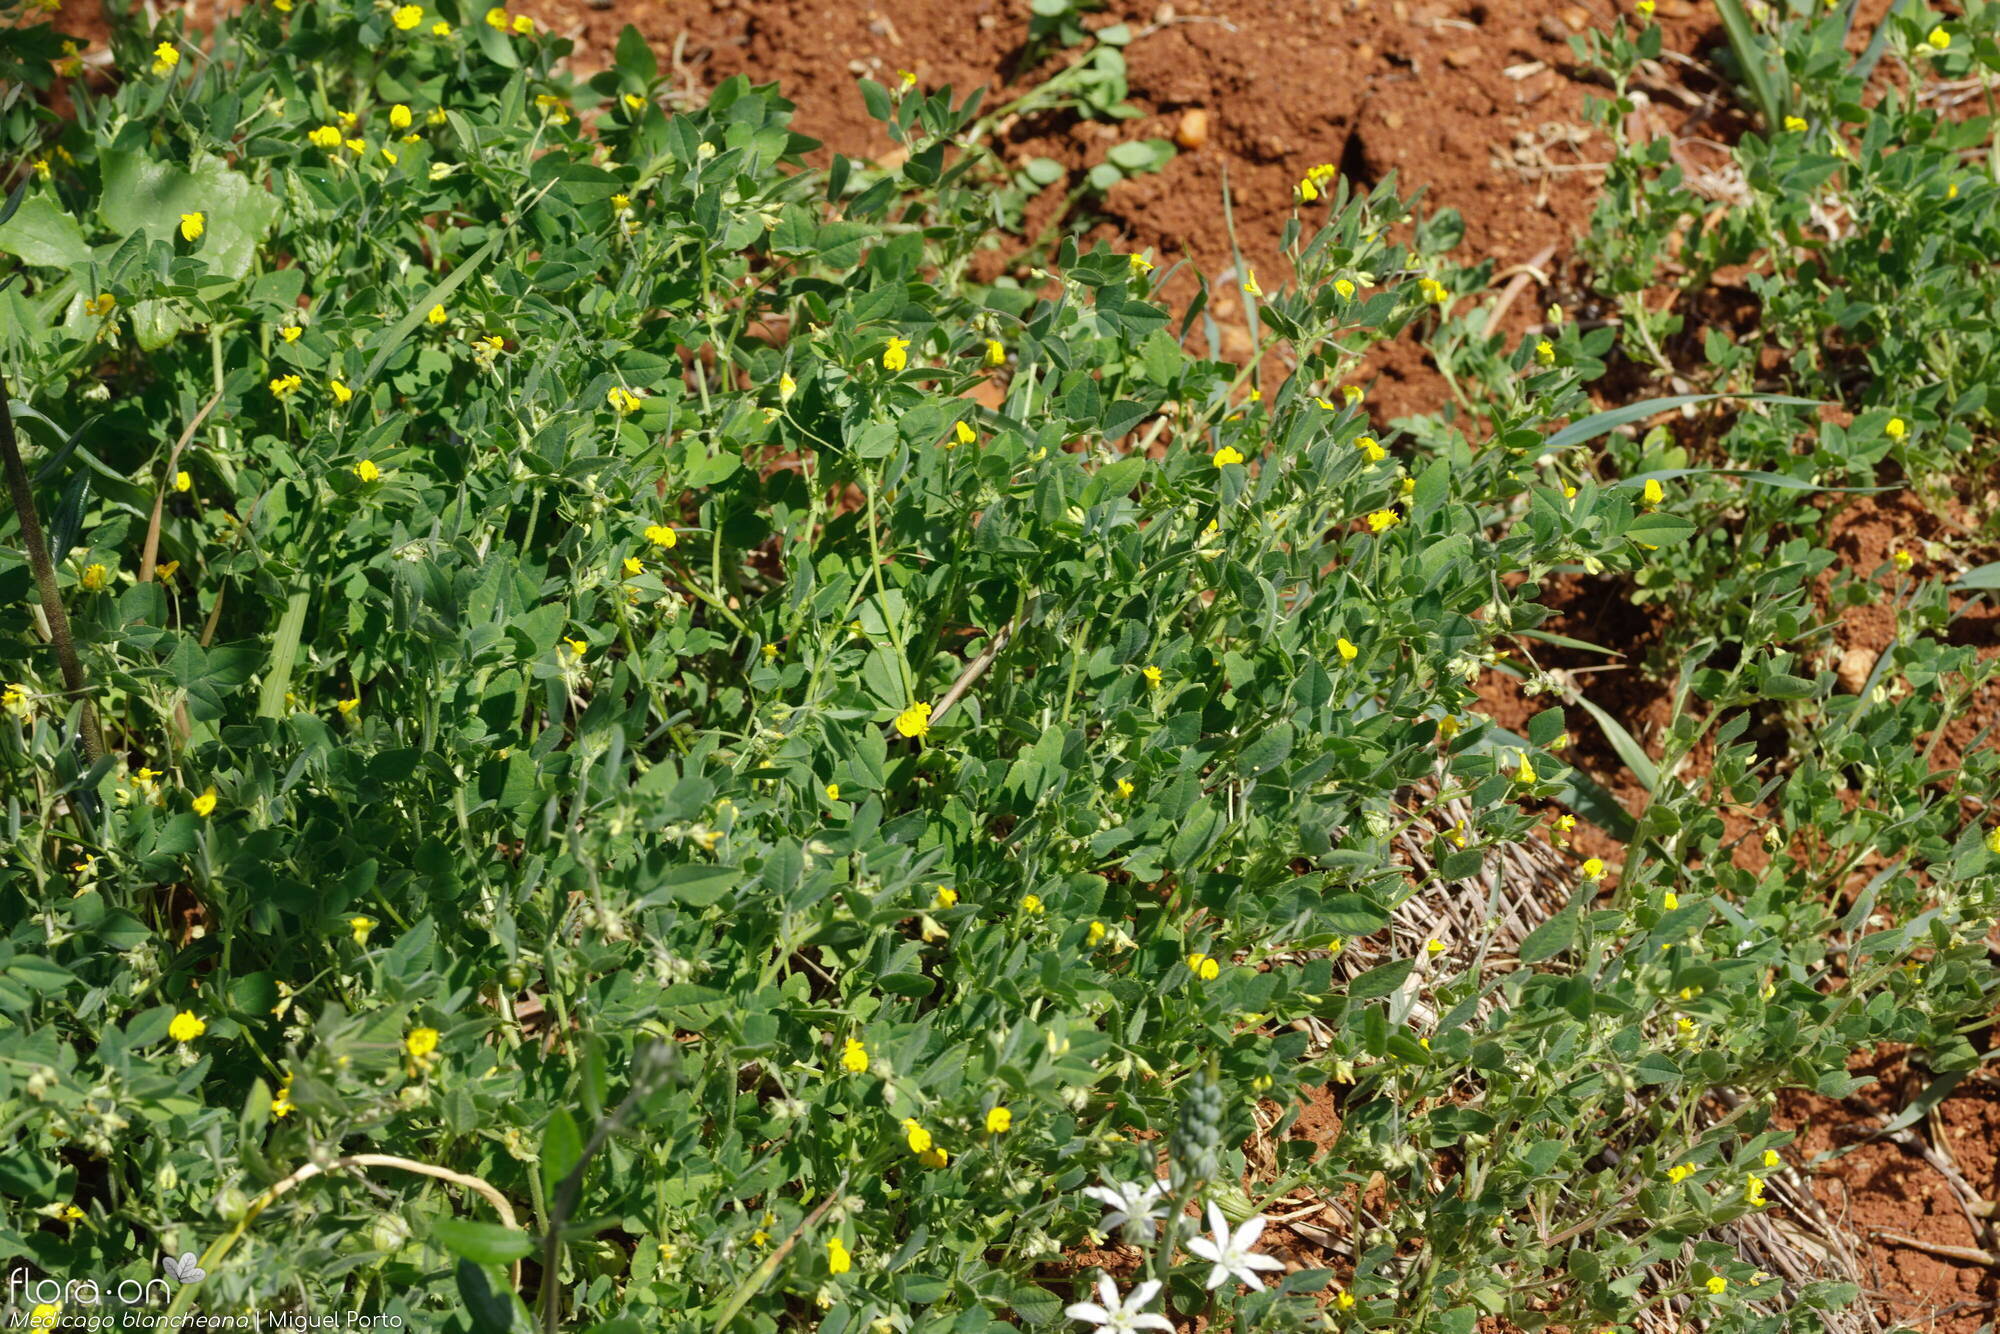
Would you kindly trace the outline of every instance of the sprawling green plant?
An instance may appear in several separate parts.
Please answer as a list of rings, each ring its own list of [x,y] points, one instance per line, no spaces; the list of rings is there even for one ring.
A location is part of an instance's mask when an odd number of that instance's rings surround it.
[[[1633,481],[1601,481],[1578,360],[1590,335],[1519,349],[1472,436],[1445,424],[1385,444],[1340,382],[1367,341],[1428,320],[1474,280],[1444,264],[1393,190],[1334,194],[1289,286],[1254,294],[1260,336],[1293,357],[1288,376],[1189,355],[1146,257],[1067,248],[1026,285],[966,279],[992,208],[973,105],[941,92],[871,90],[909,152],[893,170],[807,170],[777,91],[734,79],[696,110],[670,115],[636,33],[585,88],[557,72],[564,47],[511,16],[323,2],[248,10],[204,35],[120,27],[112,91],[7,125],[34,170],[6,220],[5,369],[29,505],[47,518],[47,553],[0,552],[0,764],[9,800],[0,893],[1,1252],[34,1278],[146,1283],[176,1312],[363,1311],[434,1329],[958,1329],[1056,1321],[1091,1285],[1051,1264],[1122,1199],[1168,1309],[1252,1327],[1615,1323],[1699,1301],[1725,1329],[1811,1322],[1843,1292],[1759,1277],[1715,1232],[1760,1205],[1772,1089],[1845,1090],[1854,1046],[1893,1037],[1956,1067],[1995,987],[1980,945],[2000,857],[1958,803],[1911,771],[1921,698],[1857,697],[1813,753],[1774,778],[1741,737],[1754,709],[1832,707],[1774,637],[1685,679],[1714,708],[1674,736],[1720,738],[1707,788],[1670,778],[1634,819],[1563,765],[1560,708],[1511,738],[1473,715],[1472,679],[1502,648],[1532,646],[1553,572],[1642,573],[1697,529]],[[1477,931],[1427,946],[1385,929],[1408,903],[1477,882],[1501,848],[1539,840],[1559,800],[1634,840],[1620,877],[1584,863],[1569,901],[1496,960]],[[1205,1285],[1259,1267],[1154,1204],[1164,1195],[1238,1225],[1286,1191],[1370,1201],[1339,1268]],[[1715,795],[1772,802],[1769,867],[1738,871],[1723,848]],[[1305,1088],[1335,1083],[1345,1124],[1335,1145],[1283,1140]],[[1744,595],[1752,618],[1794,616],[1801,572]],[[1275,1168],[1245,1172],[1258,1105],[1277,1107]],[[1853,769],[1881,772],[1893,798],[1847,811],[1838,794]],[[1830,890],[1869,857],[1894,858],[1850,912]],[[67,619],[80,684],[65,681],[38,583]],[[1941,649],[1907,663],[1910,680],[1966,670]],[[1696,1116],[1712,1087],[1742,1098],[1719,1124]]]

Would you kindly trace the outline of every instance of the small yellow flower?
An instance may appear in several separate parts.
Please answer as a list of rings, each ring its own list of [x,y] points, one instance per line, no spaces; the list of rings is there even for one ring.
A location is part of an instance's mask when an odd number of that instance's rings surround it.
[[[337,403],[344,404],[351,400],[354,392],[337,377],[328,381],[328,387]]]
[[[1150,665],[1142,669],[1141,674],[1149,688],[1159,688],[1163,680],[1162,670],[1156,666]]]
[[[307,139],[313,146],[328,150],[337,149],[341,145],[342,136],[338,128],[331,125],[322,125],[309,132]]]
[[[99,592],[108,587],[110,581],[108,568],[102,563],[93,562],[86,567],[80,577],[80,585],[87,592]]]
[[[991,1134],[1005,1133],[1011,1129],[1012,1115],[1010,1108],[1002,1106],[996,1106],[988,1111],[985,1118],[985,1130]]]
[[[1100,921],[1094,920],[1089,923],[1086,936],[1087,947],[1093,948],[1102,942],[1108,933],[1105,925]]]
[[[949,1163],[949,1155],[943,1149],[934,1147],[917,1155],[920,1162],[927,1167],[935,1169],[941,1169]]]
[[[622,568],[624,575],[629,578],[639,576],[644,570],[643,562],[638,557],[628,556],[623,559]],[[775,656],[776,645],[765,645],[767,658]]]
[[[1357,1303],[1352,1293],[1344,1289],[1340,1289],[1336,1292],[1334,1300],[1337,1308],[1344,1311],[1353,1309]]]
[[[1684,1035],[1692,1035],[1696,1029],[1696,1023],[1690,1018],[1685,1016],[1677,1017],[1676,1024],[1677,1030]]]
[[[1207,953],[1195,952],[1187,956],[1187,965],[1194,976],[1203,981],[1213,981],[1219,976],[1220,968],[1218,961]]]
[[[450,36],[453,30],[452,25],[446,21],[441,19],[434,22],[431,26],[430,31],[433,35],[441,38]]]
[[[1760,1208],[1769,1203],[1765,1197],[1765,1180],[1753,1174],[1746,1174],[1745,1199],[1752,1207]]]
[[[108,317],[115,312],[117,304],[115,297],[108,293],[101,293],[97,297],[85,299],[84,306],[86,314],[98,318]]]
[[[523,14],[513,16],[511,23],[512,31],[517,35],[530,35],[534,29],[534,21],[530,16]]]
[[[1212,462],[1215,467],[1219,468],[1234,464],[1242,464],[1245,460],[1245,456],[1233,446],[1225,446],[1213,454]]]
[[[643,536],[653,546],[663,549],[671,549],[677,545],[678,537],[674,528],[660,524],[651,524],[644,531]]]
[[[1782,1164],[1781,1156],[1774,1149],[1766,1149],[1763,1153],[1761,1159],[1761,1165],[1767,1169],[1779,1168]]]
[[[930,1132],[913,1117],[903,1119],[902,1126],[905,1133],[906,1144],[912,1153],[921,1154],[933,1147],[933,1139]]]
[[[1042,915],[1045,911],[1045,906],[1043,901],[1037,894],[1029,893],[1023,895],[1019,904],[1021,910],[1028,915]]]
[[[1996,856],[2000,856],[2000,826],[1996,826],[1993,830],[1989,831],[1985,838],[1984,843],[1987,850]]]
[[[1892,417],[1885,427],[1885,432],[1892,440],[1899,441],[1903,440],[1908,434],[1908,426],[1901,417]]]
[[[211,784],[200,794],[191,801],[191,808],[198,817],[205,818],[209,817],[216,807],[218,800],[217,789]]]
[[[436,303],[428,312],[426,318],[428,323],[434,326],[440,326],[445,324],[449,319],[445,306]]]
[[[337,711],[344,716],[348,716],[352,714],[360,707],[361,701],[358,695],[342,699],[336,702]]]
[[[1434,955],[1443,953],[1447,948],[1444,942],[1438,939],[1433,939],[1428,941],[1426,947],[1427,953]]]
[[[1636,0],[1635,10],[1639,18],[1643,20],[1650,20],[1653,16],[1656,6],[1656,0]]]
[[[574,661],[581,661],[586,654],[589,646],[587,641],[579,638],[568,638],[563,641]]]
[[[1370,464],[1381,463],[1386,457],[1386,451],[1372,436],[1364,435],[1357,438],[1354,446],[1363,454]]]
[[[1133,254],[1128,256],[1128,269],[1130,276],[1135,278],[1142,277],[1153,270],[1154,265],[1141,254]]]
[[[1115,789],[1119,799],[1129,799],[1135,791],[1134,785],[1127,779],[1121,778],[1115,782]]]
[[[1941,52],[1947,50],[1951,44],[1951,35],[1941,26],[1933,28],[1927,36],[1926,41],[1931,48]]]
[[[398,29],[407,32],[415,29],[423,21],[424,11],[421,6],[414,4],[405,4],[392,11],[392,21]]]
[[[1335,280],[1333,286],[1338,296],[1344,301],[1352,301],[1357,291],[1355,284],[1346,278]]]
[[[869,1057],[864,1044],[857,1039],[849,1038],[845,1042],[841,1060],[843,1068],[852,1073],[865,1073],[869,1067]]]
[[[55,1303],[38,1303],[31,1311],[28,1317],[26,1327],[30,1329],[43,1330],[53,1330],[59,1327],[62,1315],[62,1307]]]
[[[1320,192],[1310,177],[1299,180],[1296,188],[1300,202],[1309,203],[1316,201],[1320,196]]]
[[[192,483],[191,474],[185,470],[177,470],[173,482],[173,487],[176,492],[185,493],[191,489]]]
[[[155,47],[152,71],[156,75],[168,73],[176,67],[182,58],[176,46],[168,42],[161,42]]]
[[[1449,291],[1440,281],[1427,277],[1419,280],[1418,286],[1421,297],[1430,304],[1442,304],[1449,297]]]
[[[852,1267],[851,1255],[841,1238],[834,1236],[827,1240],[826,1247],[828,1272],[834,1276],[849,1272]]]
[[[1695,1168],[1690,1165],[1683,1164],[1670,1167],[1666,1174],[1670,1183],[1679,1184],[1694,1174]]]
[[[1372,532],[1379,535],[1400,522],[1400,517],[1394,510],[1380,510],[1366,515],[1366,521]]]
[[[364,483],[373,483],[379,480],[381,476],[381,472],[378,466],[368,459],[363,459],[356,463],[353,470],[357,478]]]
[[[1554,826],[1560,832],[1568,832],[1574,829],[1577,821],[1575,816],[1570,814],[1564,814],[1555,819]]]
[[[369,936],[376,924],[374,920],[365,916],[355,916],[350,919],[348,923],[352,937],[357,946],[366,946]]]
[[[1659,481],[1653,478],[1648,478],[1645,482],[1642,489],[1642,501],[1649,508],[1659,505],[1664,499],[1664,491]]]
[[[199,240],[205,232],[205,213],[198,211],[180,214],[179,234],[187,241],[192,242]]]
[[[168,1032],[171,1039],[178,1043],[190,1042],[204,1034],[206,1030],[206,1023],[189,1010],[184,1010],[175,1015],[170,1023]]]
[[[273,396],[282,400],[294,393],[302,386],[302,377],[295,373],[273,378],[268,385],[268,389]]]
[[[1722,1295],[1728,1287],[1728,1279],[1717,1274],[1706,1280],[1706,1289],[1712,1295]]]
[[[828,800],[832,802],[836,802],[840,800],[840,793],[841,789],[837,783],[830,783],[825,786],[825,794]]]
[[[1537,342],[1534,355],[1538,364],[1546,367],[1555,365],[1556,359],[1556,349],[1551,341],[1544,339]]]
[[[484,20],[490,27],[503,32],[507,30],[511,18],[504,8],[492,7],[485,13]]]
[[[1787,133],[1804,133],[1808,128],[1808,123],[1804,118],[1794,115],[1784,117],[1783,128]]]
[[[614,385],[607,390],[607,400],[612,409],[623,415],[628,415],[638,410],[642,405],[640,398],[622,387]]]
[[[948,887],[940,886],[935,891],[934,902],[933,906],[940,909],[953,907],[959,902],[959,896],[956,890]]]
[[[1680,904],[1677,894],[1671,891],[1665,891],[1662,897],[1662,906],[1665,911],[1674,911],[1678,909]]]
[[[1592,857],[1585,860],[1581,868],[1582,875],[1587,879],[1594,881],[1602,879],[1606,872],[1606,865],[1600,858]]]
[[[983,341],[985,345],[984,362],[989,367],[998,367],[1005,364],[1006,357],[1006,350],[1000,339],[988,338]]]
[[[932,706],[928,701],[914,701],[894,718],[893,725],[899,734],[908,738],[921,738],[927,735],[930,725]]]
[[[420,1060],[435,1052],[439,1044],[440,1034],[434,1027],[418,1027],[411,1030],[406,1037],[404,1045],[409,1055]]]
[[[1342,661],[1354,661],[1358,656],[1359,648],[1345,638],[1346,637],[1337,638],[1336,649]]]
[[[954,431],[955,440],[959,444],[970,444],[975,442],[977,438],[975,430],[965,421],[961,420],[955,424]]]
[[[904,371],[908,363],[907,351],[911,340],[892,337],[888,340],[881,357],[881,363],[884,368],[892,372]]]
[[[1898,571],[1907,572],[1911,570],[1915,562],[1914,554],[1906,549],[1898,549],[1892,555],[1892,562]]]
[[[389,121],[393,129],[402,130],[408,129],[413,123],[413,114],[411,108],[405,104],[398,103],[391,107],[389,113]]]
[[[1241,286],[1243,292],[1247,295],[1260,298],[1263,294],[1257,283],[1253,268],[1245,267],[1245,278]]]
[[[1520,755],[1519,763],[1514,775],[1514,782],[1522,784],[1531,784],[1537,781],[1538,775],[1524,751]]]

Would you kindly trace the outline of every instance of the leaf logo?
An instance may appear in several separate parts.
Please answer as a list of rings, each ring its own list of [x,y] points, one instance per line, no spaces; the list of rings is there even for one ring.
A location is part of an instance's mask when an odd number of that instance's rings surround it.
[[[196,1254],[190,1251],[182,1254],[178,1259],[169,1254],[161,1257],[162,1268],[169,1278],[182,1285],[189,1285],[203,1280],[206,1276],[206,1271],[198,1265]]]

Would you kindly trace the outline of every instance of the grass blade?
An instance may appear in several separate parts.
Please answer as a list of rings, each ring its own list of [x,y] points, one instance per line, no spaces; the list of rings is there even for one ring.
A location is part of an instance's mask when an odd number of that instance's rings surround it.
[[[1787,99],[1782,94],[1772,68],[1768,49],[1756,31],[1740,0],[1716,0],[1716,9],[1723,22],[1730,44],[1757,108],[1764,117],[1767,128],[1775,128],[1783,123]]]
[[[1657,767],[1634,737],[1607,712],[1579,692],[1573,698],[1598,724],[1622,760],[1650,794],[1657,794],[1660,777]]]
[[[261,691],[258,712],[259,718],[277,718],[282,716],[309,602],[309,593],[301,591],[290,594],[285,612],[280,622],[269,665]]]
[[[491,255],[503,238],[504,233],[490,239],[478,250],[420,298],[392,329],[354,388],[358,391],[372,382],[390,357],[434,306],[442,304],[447,297],[475,273]]]

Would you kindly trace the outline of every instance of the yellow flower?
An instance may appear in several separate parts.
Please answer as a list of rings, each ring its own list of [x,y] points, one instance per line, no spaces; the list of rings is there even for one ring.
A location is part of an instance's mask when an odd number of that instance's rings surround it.
[[[923,738],[929,731],[932,707],[928,701],[914,701],[894,718],[893,724],[899,735],[910,738]]]
[[[956,890],[948,887],[941,886],[936,889],[934,899],[934,908],[949,908],[955,906],[959,900],[959,896]]]
[[[431,308],[426,317],[428,323],[434,326],[439,326],[447,323],[448,317],[445,307],[440,304],[436,304]]]
[[[1706,1289],[1712,1295],[1722,1295],[1728,1287],[1728,1281],[1724,1276],[1716,1275],[1706,1280]]]
[[[342,136],[339,129],[331,125],[324,124],[309,132],[307,137],[310,144],[323,149],[331,150],[340,147]]]
[[[586,654],[589,646],[587,641],[577,638],[569,638],[564,641],[573,659],[580,661]]]
[[[1420,294],[1425,301],[1432,304],[1442,304],[1449,296],[1448,288],[1437,280],[1427,277],[1419,280],[1418,286]]]
[[[627,578],[636,577],[644,571],[643,562],[636,557],[628,556],[623,559],[622,564],[623,573]],[[775,645],[766,645],[767,657],[775,656]]]
[[[1606,872],[1605,864],[1600,858],[1592,857],[1585,860],[1581,868],[1582,873],[1585,878],[1593,881],[1602,879]]]
[[[906,339],[890,337],[881,356],[881,363],[884,368],[892,372],[903,371],[908,365],[907,349],[910,345],[910,340]]]
[[[826,1245],[828,1272],[837,1275],[849,1272],[853,1266],[850,1253],[842,1240],[837,1236],[828,1238]]]
[[[330,391],[338,403],[343,404],[347,403],[353,396],[353,391],[338,378],[330,379],[328,386]]]
[[[1022,896],[1019,905],[1023,912],[1030,915],[1042,915],[1046,908],[1043,901],[1037,894],[1029,893]]]
[[[1794,115],[1784,117],[1783,128],[1788,133],[1804,133],[1808,128],[1808,123],[1804,118]]]
[[[1690,1035],[1696,1030],[1696,1024],[1690,1017],[1682,1016],[1677,1018],[1676,1025],[1679,1032],[1684,1035]]]
[[[1662,908],[1667,911],[1676,911],[1681,904],[1676,893],[1668,891],[1663,894],[1662,901]]]
[[[1336,646],[1338,654],[1343,661],[1354,661],[1358,656],[1359,648],[1345,638],[1345,636],[1337,639]]]
[[[176,46],[168,42],[161,42],[154,48],[153,74],[164,74],[174,69],[180,61],[181,56]]]
[[[505,31],[509,25],[510,17],[505,8],[491,7],[485,14],[484,19],[487,24],[497,30]]]
[[[337,711],[344,716],[350,715],[358,709],[361,703],[360,697],[357,695],[349,698],[342,699],[336,702]]]
[[[408,4],[397,7],[392,13],[392,20],[396,27],[403,31],[412,31],[423,21],[424,11],[421,6],[414,4]]]
[[[270,381],[268,387],[272,395],[282,400],[298,390],[302,385],[302,377],[295,373],[274,378]]]
[[[845,1042],[841,1061],[844,1068],[851,1073],[865,1073],[869,1067],[869,1057],[863,1042],[850,1037]]]
[[[1345,301],[1350,301],[1354,298],[1357,289],[1352,281],[1344,278],[1338,280],[1333,284],[1335,292]]]
[[[1658,506],[1664,499],[1664,491],[1659,481],[1653,478],[1648,478],[1645,482],[1642,489],[1642,501],[1648,507]]]
[[[1319,198],[1319,190],[1309,177],[1301,179],[1296,188],[1300,202],[1309,203],[1313,202]]]
[[[1906,572],[1912,569],[1915,562],[1914,554],[1905,549],[1898,549],[1892,555],[1892,561],[1897,571]]]
[[[185,470],[177,470],[173,482],[173,487],[176,492],[185,493],[191,489],[192,483],[191,474]]]
[[[391,107],[389,113],[389,121],[392,127],[399,130],[409,129],[413,122],[413,114],[411,108],[405,104],[398,103]]]
[[[1765,1180],[1753,1174],[1746,1174],[1745,1199],[1752,1207],[1764,1207],[1767,1203],[1765,1196]]]
[[[1354,1309],[1356,1303],[1356,1299],[1349,1290],[1341,1289],[1336,1292],[1334,1300],[1337,1307],[1342,1311]]]
[[[1386,452],[1374,438],[1364,434],[1356,439],[1355,445],[1371,464],[1379,463],[1386,458]]]
[[[638,396],[619,386],[614,385],[607,390],[607,401],[612,408],[621,414],[628,415],[638,410],[643,405]]]
[[[1012,1118],[1011,1110],[1003,1106],[996,1106],[988,1111],[985,1118],[985,1128],[988,1133],[995,1134],[1005,1133],[1010,1130]]]
[[[1086,939],[1087,947],[1094,947],[1101,943],[1107,934],[1107,929],[1101,921],[1094,920],[1089,923]]]
[[[518,35],[527,35],[533,32],[534,22],[532,18],[526,15],[514,15],[511,21],[511,27],[513,32]]]
[[[381,476],[381,472],[378,466],[368,459],[362,459],[355,465],[353,470],[358,479],[364,483],[373,483],[379,480]]]
[[[180,214],[179,232],[186,241],[191,242],[199,240],[205,231],[205,213],[198,211]]]
[[[1554,366],[1556,359],[1556,349],[1550,341],[1544,339],[1537,342],[1535,350],[1535,359],[1538,364],[1545,366]]]
[[[1670,1167],[1666,1174],[1670,1183],[1679,1184],[1694,1174],[1695,1168],[1690,1165],[1683,1164]]]
[[[918,1154],[919,1161],[928,1167],[935,1169],[941,1169],[949,1163],[949,1155],[943,1150],[936,1147]]]
[[[1525,752],[1520,753],[1519,765],[1514,775],[1514,781],[1521,784],[1531,784],[1537,781],[1537,774]]]
[[[1127,779],[1121,778],[1116,780],[1115,789],[1120,799],[1129,799],[1135,791],[1134,785]]]
[[[1908,434],[1907,424],[1899,417],[1892,417],[1888,422],[1885,428],[1885,432],[1892,440],[1899,441],[1903,440]]]
[[[1379,535],[1400,522],[1400,516],[1392,510],[1381,510],[1366,515],[1366,521],[1371,531]]]
[[[1574,830],[1576,823],[1576,816],[1569,814],[1563,814],[1555,820],[1554,825],[1557,830],[1564,832]]]
[[[903,91],[915,87],[918,81],[916,74],[908,69],[898,69],[899,86]]]
[[[216,807],[218,800],[217,789],[211,784],[199,795],[194,798],[191,803],[191,808],[198,817],[205,818],[209,817]]]
[[[1006,349],[1000,340],[993,338],[988,338],[983,341],[985,345],[984,362],[989,367],[998,367],[1004,364],[1006,359]]]
[[[1636,12],[1641,19],[1650,20],[1653,16],[1656,6],[1656,0],[1636,0],[1635,8]]]
[[[101,592],[109,585],[109,571],[103,563],[91,563],[84,570],[80,578],[81,587],[88,592]]]
[[[1438,939],[1433,939],[1427,942],[1426,949],[1428,954],[1435,955],[1443,953],[1447,948],[1444,942]]]
[[[359,946],[366,946],[369,935],[376,924],[373,919],[363,916],[356,916],[351,918],[348,924],[354,941]]]
[[[108,293],[102,293],[96,297],[85,299],[84,306],[86,314],[99,318],[107,317],[114,313],[117,305],[115,297]]]
[[[1213,454],[1212,462],[1215,467],[1219,468],[1234,464],[1242,464],[1245,460],[1245,456],[1233,446],[1225,446]]]
[[[434,1053],[439,1045],[440,1033],[433,1027],[418,1027],[411,1030],[406,1037],[404,1046],[409,1055],[420,1060]]]
[[[666,525],[654,524],[646,528],[643,535],[648,542],[661,549],[671,549],[677,545],[678,537],[674,529]]]
[[[1245,279],[1241,286],[1245,294],[1260,298],[1263,294],[1257,283],[1253,269],[1246,266],[1245,273]]]
[[[1948,49],[1951,44],[1951,35],[1941,26],[1933,28],[1927,36],[1926,41],[1931,48],[1940,52]]]
[[[933,1139],[930,1132],[913,1117],[904,1119],[902,1123],[907,1145],[912,1153],[921,1154],[933,1147]]]
[[[954,431],[956,442],[960,444],[972,444],[977,438],[976,433],[966,421],[960,420],[955,424]]]
[[[1150,665],[1142,669],[1141,674],[1149,688],[1157,688],[1161,686],[1163,679],[1163,674],[1160,668]]]
[[[1448,714],[1441,717],[1438,724],[1438,733],[1441,738],[1448,741],[1455,737],[1462,728],[1460,721],[1453,715]]]
[[[2000,826],[1996,826],[1993,830],[1989,831],[1984,841],[1986,849],[1995,856],[2000,856]]]
[[[1203,981],[1213,981],[1219,976],[1220,968],[1218,961],[1207,953],[1195,952],[1187,956],[1187,965],[1194,976]]]
[[[829,801],[838,801],[840,798],[840,786],[836,783],[828,783],[825,788],[825,793]]]
[[[1136,278],[1144,276],[1153,270],[1154,265],[1141,254],[1133,254],[1128,256],[1128,271],[1131,277]]]
[[[441,19],[431,24],[430,33],[441,38],[450,36],[453,30],[452,25],[447,21]]]
[[[178,1043],[190,1042],[206,1032],[206,1023],[191,1011],[185,1010],[180,1012],[171,1020],[168,1031],[171,1039]]]

